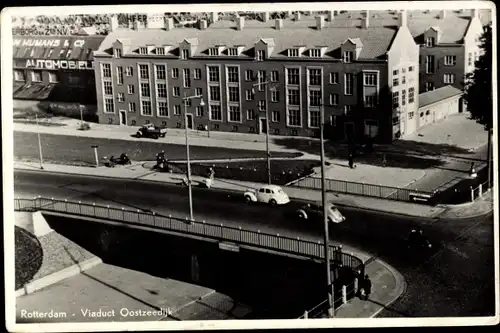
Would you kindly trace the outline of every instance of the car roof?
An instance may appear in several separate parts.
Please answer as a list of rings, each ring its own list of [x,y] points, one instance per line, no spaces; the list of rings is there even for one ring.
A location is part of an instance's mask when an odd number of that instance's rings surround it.
[[[268,189],[277,190],[281,189],[281,187],[276,185],[265,185],[260,188]]]

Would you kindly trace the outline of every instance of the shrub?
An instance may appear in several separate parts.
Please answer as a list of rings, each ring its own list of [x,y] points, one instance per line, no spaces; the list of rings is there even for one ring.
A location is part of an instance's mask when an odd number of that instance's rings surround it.
[[[81,105],[77,103],[61,103],[49,102],[47,103],[40,103],[40,108],[51,114],[55,116],[60,116],[77,119],[81,119],[81,110],[80,112]],[[83,105],[83,111],[82,113],[84,121],[97,122],[98,119],[95,106]]]
[[[90,126],[88,123],[84,122],[85,123],[80,123],[79,130],[90,130],[91,127]]]

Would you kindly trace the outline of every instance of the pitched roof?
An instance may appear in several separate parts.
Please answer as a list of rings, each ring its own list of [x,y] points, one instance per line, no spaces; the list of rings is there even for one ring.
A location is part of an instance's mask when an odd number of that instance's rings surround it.
[[[308,48],[315,48],[319,45],[328,45],[324,58],[339,58],[333,54],[349,38],[363,44],[359,59],[374,59],[384,56],[388,50],[397,31],[395,27],[371,27],[364,29],[357,27],[339,27],[326,21],[323,30],[316,30],[315,20],[303,20],[298,21],[286,20],[282,29],[276,30],[274,26],[274,21],[263,22],[252,20],[246,21],[242,30],[235,30],[236,23],[229,21],[218,21],[203,31],[196,28],[175,28],[169,31],[161,29],[149,29],[135,30],[124,28],[110,33],[105,39],[99,48],[98,54],[110,54],[110,50],[115,40],[122,38],[130,38],[130,51],[135,51],[138,47],[146,45],[179,45],[184,39],[196,38],[199,44],[194,56],[204,56],[207,49],[218,45],[222,45],[227,47],[244,46],[246,51],[251,50],[258,41],[262,40],[269,45],[275,44],[271,57],[277,58],[284,57],[287,49],[302,45]],[[249,56],[243,53],[242,57]]]
[[[450,85],[448,85],[431,91],[425,92],[419,95],[419,107],[422,107],[433,104],[440,101],[455,96],[460,95],[464,92]]]

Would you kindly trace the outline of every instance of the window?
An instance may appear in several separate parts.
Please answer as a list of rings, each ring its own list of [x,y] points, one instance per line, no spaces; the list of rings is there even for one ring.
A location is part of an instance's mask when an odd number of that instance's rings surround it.
[[[173,87],[173,96],[175,97],[179,97],[180,95],[180,87]]]
[[[60,52],[59,57],[62,58],[64,57],[64,53],[67,51],[65,49],[61,49]],[[35,50],[36,49],[32,48],[30,53],[30,57],[33,57],[34,55]]]
[[[239,83],[239,71],[238,67],[236,67],[230,66],[232,67],[227,67],[228,81],[230,83]]]
[[[179,105],[174,105],[174,115],[181,115],[181,106]]]
[[[279,80],[279,72],[277,71],[271,71],[271,76],[270,80],[273,82],[278,82]]]
[[[248,109],[246,113],[247,113],[247,120],[255,120],[255,111],[252,109]]]
[[[309,93],[309,105],[312,106],[320,106],[321,104],[321,91],[317,90],[310,90]]]
[[[229,102],[239,102],[240,100],[239,91],[239,87],[235,87],[229,86],[231,87],[228,87]]]
[[[299,49],[293,48],[295,49],[288,49],[288,57],[298,57],[299,55]]]
[[[271,102],[279,102],[279,91],[275,89],[273,90],[271,90]]]
[[[183,49],[181,52],[181,58],[184,59],[188,59],[189,57],[189,50],[187,49]]]
[[[231,56],[238,56],[238,49],[236,48],[229,48],[228,51],[228,55]]]
[[[149,83],[142,83],[140,84],[141,90],[141,96],[144,97],[150,97],[150,87]]]
[[[246,90],[246,100],[249,101],[253,100],[255,96],[255,95],[252,90]]]
[[[251,70],[246,70],[245,73],[245,80],[248,81],[252,81],[253,79],[253,71]]]
[[[430,82],[426,82],[426,91],[430,91],[434,90],[434,83],[429,81]]]
[[[428,47],[433,47],[435,44],[435,38],[433,37],[427,37],[425,41],[425,45]]]
[[[413,112],[408,112],[409,119],[413,119],[414,117],[414,112],[412,111]]]
[[[322,83],[322,76],[321,69],[309,69],[309,84],[312,85],[321,85]]]
[[[111,78],[111,64],[102,64],[102,76],[105,78]]]
[[[321,49],[310,49],[309,52],[310,57],[316,58],[320,58],[321,56]]]
[[[191,86],[190,73],[190,69],[186,69],[188,68],[184,69],[183,70],[183,83],[185,88],[187,88]]]
[[[163,47],[157,47],[156,50],[156,54],[159,55],[165,55],[165,48]]]
[[[198,117],[202,117],[204,114],[204,108],[201,106],[197,106],[196,109],[196,116]]]
[[[210,105],[210,120],[220,121],[222,120],[222,116],[221,107],[220,105]]]
[[[266,71],[262,70],[259,70],[258,73],[258,84],[259,82],[258,89],[260,91],[264,91],[266,78]]]
[[[395,76],[399,74],[399,70],[397,69],[395,70],[393,70],[393,76]]]
[[[432,55],[427,55],[425,59],[426,63],[425,62],[426,68],[426,74],[433,74],[434,72],[434,56]]]
[[[257,61],[263,61],[265,58],[265,51],[263,50],[258,50],[256,53],[256,57]]]
[[[339,73],[335,72],[331,72],[330,75],[330,84],[338,84],[339,82]]]
[[[142,111],[142,115],[146,115],[148,116],[152,115],[151,101],[149,101],[143,100],[142,102],[141,100]]]
[[[209,82],[218,82],[220,81],[219,68],[218,66],[209,66],[208,69],[209,78],[208,79]]]
[[[139,75],[140,79],[144,80],[148,80],[149,78],[149,66],[146,64],[140,64],[139,67]]]
[[[209,94],[210,100],[215,101],[219,101],[221,100],[221,96],[220,87],[218,86],[210,86],[209,89]]]
[[[292,85],[298,85],[300,81],[299,68],[287,68],[287,84]]]
[[[117,84],[121,85],[122,84],[123,84],[124,77],[123,76],[123,67],[119,66],[116,68],[117,72]]]
[[[288,125],[291,126],[301,126],[301,114],[300,110],[296,109],[291,109],[287,110]]]
[[[338,105],[339,101],[339,95],[335,93],[331,93],[330,96],[330,104],[336,106]]]
[[[258,103],[258,107],[259,111],[266,111],[266,101],[264,100],[259,100]]]
[[[473,64],[473,53],[468,53],[468,66],[472,66]]]
[[[453,84],[455,81],[455,75],[453,74],[444,74],[444,78],[443,79],[445,84]]]
[[[367,86],[376,86],[377,84],[377,74],[375,73],[364,73],[364,85]]]
[[[196,96],[201,96],[202,94],[202,88],[200,87],[196,87],[194,90],[195,97]]]
[[[345,105],[344,108],[344,114],[348,114],[351,113],[352,109],[352,105]]]
[[[320,125],[320,111],[318,110],[313,110],[309,111],[309,127],[314,128],[318,128]]]
[[[392,120],[393,125],[396,125],[400,123],[400,118],[398,117],[393,117]]]
[[[300,105],[300,94],[298,89],[288,89],[288,95],[287,93],[288,101],[288,105],[296,105],[296,106]]]
[[[397,78],[393,78],[393,87],[395,87],[399,85],[399,78],[395,77]]]
[[[337,116],[333,115],[331,115],[330,118],[330,124],[332,127],[336,127],[337,125]]]
[[[145,55],[149,52],[148,51],[147,47],[140,47],[139,50],[139,54],[144,55]]]
[[[401,104],[402,106],[406,105],[406,90],[402,90],[401,93]]]
[[[168,115],[168,107],[167,102],[163,101],[159,101],[158,104],[158,116],[163,117],[167,117]]]
[[[107,113],[114,113],[114,103],[113,98],[105,98],[105,107],[104,112]]]
[[[198,80],[201,79],[202,74],[201,69],[197,69],[199,68],[195,69],[194,70],[194,79]]]
[[[445,66],[452,66],[456,65],[456,56],[445,56],[444,63]]]
[[[134,94],[135,92],[135,90],[134,85],[128,85],[127,88],[128,94]]]
[[[166,66],[164,65],[155,65],[156,79],[159,80],[166,80]]]
[[[413,87],[412,87],[408,89],[409,94],[408,97],[408,104],[410,104],[414,102],[414,95],[415,91],[414,93],[415,88]]]
[[[15,81],[25,81],[25,76],[24,71],[20,70],[14,70],[14,77]]]
[[[49,82],[51,83],[55,83],[59,82],[59,80],[58,73],[56,72],[49,72]]]
[[[351,51],[345,51],[343,54],[343,62],[346,63],[350,63],[352,61],[353,57],[353,52]]]
[[[104,95],[113,95],[113,89],[112,82],[108,81],[104,81],[103,83],[104,87]]]
[[[129,112],[136,112],[136,106],[135,102],[129,102],[128,106]]]
[[[50,48],[47,56],[47,58],[50,58],[52,56],[54,49],[51,48],[51,50]]]
[[[122,56],[122,50],[118,48],[115,48],[114,51],[114,57],[117,58],[121,58]]]
[[[272,111],[271,114],[271,121],[274,122],[279,122],[280,120],[280,115],[279,111]]]
[[[370,95],[369,96],[365,96],[365,101],[364,99],[365,107],[375,107],[376,105],[376,96]]]
[[[393,92],[392,97],[393,95],[393,108],[395,108],[399,107],[399,92]]]
[[[344,94],[347,95],[352,95],[353,93],[353,74],[351,73],[345,73],[344,78],[345,83],[344,90]]]
[[[119,93],[118,92],[117,97],[118,102],[123,102],[125,101],[125,97],[124,93]]]
[[[172,68],[172,78],[178,78],[179,76],[179,69],[177,68]]]
[[[192,105],[192,100],[190,99],[187,99],[183,100],[183,101],[187,107],[191,107]]]
[[[241,120],[241,112],[239,106],[229,106],[229,121],[236,122],[240,122]]]
[[[406,73],[406,68],[402,68],[401,70],[402,74]]]
[[[414,66],[409,66],[408,71],[411,72],[414,70]]]
[[[157,90],[158,98],[167,98],[167,87],[166,83],[158,83],[157,86]]]
[[[404,76],[402,76],[402,82],[400,83],[405,84],[406,82],[406,77]]]
[[[129,76],[133,76],[133,68],[132,66],[128,66],[126,69],[126,76],[131,77]]]

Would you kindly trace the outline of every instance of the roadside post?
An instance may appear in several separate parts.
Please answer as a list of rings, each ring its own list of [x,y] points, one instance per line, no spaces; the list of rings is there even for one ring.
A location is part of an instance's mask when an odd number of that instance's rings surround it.
[[[99,167],[98,152],[97,150],[98,146],[99,145],[94,145],[90,146],[94,149],[94,153],[95,157],[96,167]]]
[[[40,165],[40,169],[44,169],[43,165],[43,161],[42,150],[40,134],[38,118],[37,114],[35,114],[37,127],[37,133],[38,139],[39,153]]]

